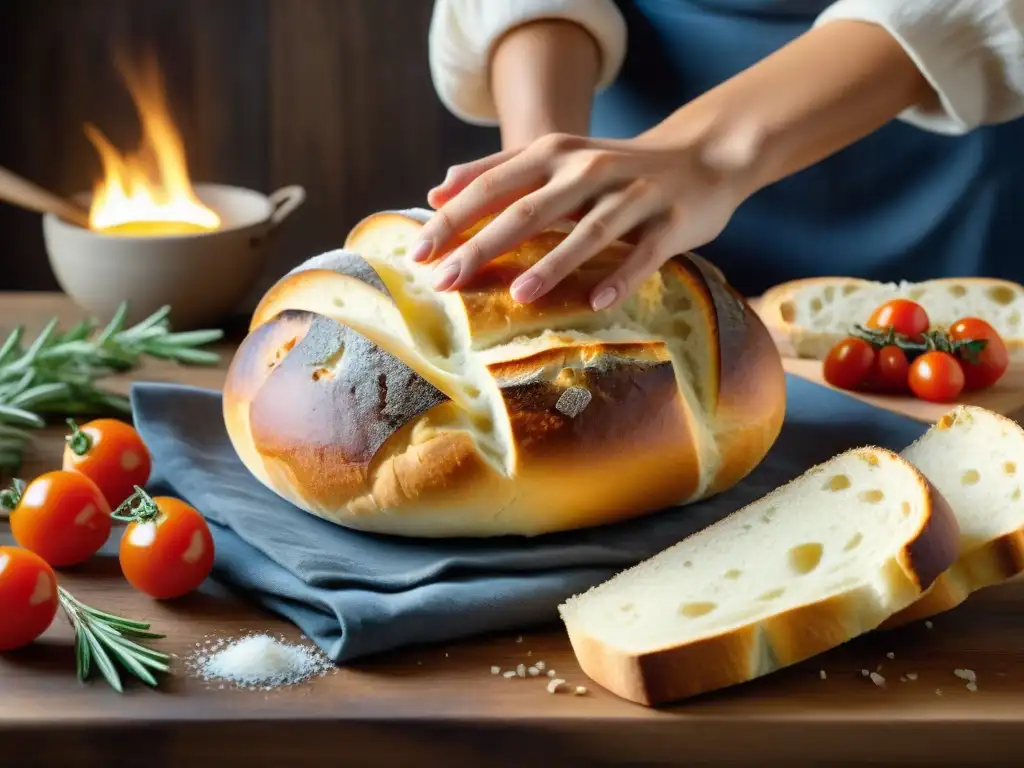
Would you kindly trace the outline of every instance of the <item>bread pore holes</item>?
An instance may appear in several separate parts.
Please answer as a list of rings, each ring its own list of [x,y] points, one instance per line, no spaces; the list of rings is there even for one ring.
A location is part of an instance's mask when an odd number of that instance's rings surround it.
[[[768,602],[782,597],[785,593],[785,588],[779,587],[765,592],[758,596],[756,600],[763,602]]]
[[[956,284],[949,286],[948,291],[951,296],[955,298],[961,298],[966,295],[967,292],[965,287],[959,284]]]
[[[818,542],[809,542],[792,547],[788,552],[788,560],[790,568],[797,575],[807,575],[816,570],[822,560],[823,552],[823,545]]]
[[[863,540],[863,534],[857,531],[849,540],[846,544],[843,549],[844,552],[848,552],[853,550],[859,546]]]
[[[793,323],[796,318],[796,309],[794,303],[791,301],[784,301],[780,306],[780,314],[783,320],[787,323]]]
[[[679,608],[679,613],[688,618],[696,618],[707,615],[717,608],[717,604],[712,602],[694,602],[682,604]]]
[[[1021,493],[1021,489],[1018,485],[1011,494],[1010,498],[1015,501],[1020,499],[1022,494]]]
[[[963,472],[961,476],[961,485],[968,486],[976,484],[980,479],[980,473],[974,469],[968,469]]]
[[[742,571],[738,569],[731,569],[726,571],[723,578],[730,580],[734,580],[739,579],[742,574]]]
[[[997,285],[991,287],[987,290],[987,294],[992,301],[998,304],[1005,306],[1010,304],[1014,301],[1015,293],[1011,288],[1003,285]]]
[[[904,500],[901,504],[901,511],[904,516],[909,516],[912,511],[912,507],[909,501]]]
[[[884,493],[878,489],[869,489],[858,493],[858,499],[863,503],[875,505],[881,503],[884,499]]]
[[[823,303],[821,299],[815,296],[810,303],[810,307],[812,314],[816,314],[820,312],[823,308]]]
[[[1006,461],[1003,466],[1004,473],[1009,476],[1013,476],[1016,472],[1017,467],[1015,463],[1011,461]]]
[[[831,477],[825,484],[825,488],[830,491],[837,492],[850,488],[851,482],[848,476],[844,474],[838,474]]]

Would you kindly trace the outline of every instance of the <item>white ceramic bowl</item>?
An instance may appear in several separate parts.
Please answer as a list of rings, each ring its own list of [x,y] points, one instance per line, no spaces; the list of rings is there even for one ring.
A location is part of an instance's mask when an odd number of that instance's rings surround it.
[[[215,327],[233,311],[260,278],[265,263],[267,240],[306,197],[302,186],[288,186],[266,196],[253,190],[223,185],[195,184],[195,195],[222,218],[220,229],[202,233],[152,237],[105,234],[71,224],[50,213],[43,217],[44,241],[52,269],[62,289],[84,310],[101,320],[109,319],[123,300],[129,301],[128,322],[137,322],[168,303],[171,307],[171,323],[176,330]],[[87,208],[91,195],[86,193],[77,197]]]

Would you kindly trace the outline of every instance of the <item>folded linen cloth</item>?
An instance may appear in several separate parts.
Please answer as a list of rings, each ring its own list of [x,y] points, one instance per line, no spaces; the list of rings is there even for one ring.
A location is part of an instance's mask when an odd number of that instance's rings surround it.
[[[131,393],[135,423],[155,459],[150,492],[176,495],[199,509],[210,522],[218,555],[213,577],[253,597],[261,605],[293,622],[337,663],[404,646],[457,639],[493,631],[511,631],[555,620],[559,602],[652,555],[726,515],[843,450],[870,443],[899,451],[923,433],[927,426],[791,375],[787,380],[787,416],[779,439],[759,467],[735,488],[706,501],[614,525],[533,538],[459,539],[405,539],[352,531],[307,514],[265,488],[245,468],[231,446],[223,424],[220,392],[178,385],[137,383]]]

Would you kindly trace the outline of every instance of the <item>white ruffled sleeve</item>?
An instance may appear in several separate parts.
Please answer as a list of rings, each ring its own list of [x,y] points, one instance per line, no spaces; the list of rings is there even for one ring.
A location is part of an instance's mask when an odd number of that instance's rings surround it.
[[[912,108],[899,115],[899,119],[931,132],[950,135],[961,135],[983,125],[1007,122],[1024,115],[1024,0],[838,0],[823,12],[816,21],[818,25],[841,19],[864,21],[880,25],[899,42],[937,93],[941,103],[939,109]]]
[[[558,19],[575,22],[587,30],[597,43],[602,58],[596,91],[601,91],[613,82],[622,64],[626,49],[626,25],[621,13],[612,0],[435,0],[429,34],[429,60],[432,79],[438,96],[447,109],[464,121],[480,125],[497,125],[498,118],[489,83],[489,64],[493,46],[508,31],[527,22],[543,19]]]

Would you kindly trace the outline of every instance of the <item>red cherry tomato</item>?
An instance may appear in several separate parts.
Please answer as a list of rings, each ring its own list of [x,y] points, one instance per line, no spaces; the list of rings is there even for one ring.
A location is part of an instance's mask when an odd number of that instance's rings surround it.
[[[869,328],[884,330],[892,327],[896,333],[915,339],[920,339],[923,333],[928,330],[930,323],[927,313],[922,306],[908,299],[897,298],[889,301],[876,308],[869,318],[867,324]]]
[[[142,439],[136,430],[127,423],[114,419],[97,419],[78,427],[73,420],[68,419],[72,432],[67,439],[63,455],[63,469],[76,471],[90,478],[98,486],[112,508],[116,508],[133,493],[135,486],[143,486],[148,482],[151,470],[151,457]]]
[[[871,388],[881,392],[892,394],[904,392],[908,389],[908,381],[909,363],[905,352],[896,345],[887,345],[878,350],[872,369],[868,377]]]
[[[909,385],[914,394],[921,399],[933,402],[951,402],[960,394],[964,387],[965,379],[963,370],[955,357],[947,352],[939,351],[929,351],[917,358],[910,367],[909,378]]]
[[[958,355],[963,370],[965,381],[965,389],[970,390],[982,389],[993,385],[1002,377],[1009,365],[1009,355],[1005,344],[996,330],[988,323],[978,318],[970,317],[956,321],[948,331],[952,341],[985,340],[984,348],[978,352],[963,348]]]
[[[835,345],[828,354],[823,365],[823,375],[826,381],[833,386],[844,389],[851,390],[858,388],[866,379],[872,368],[875,358],[875,350],[867,341],[854,337],[847,337]]]
[[[5,546],[0,548],[0,652],[13,650],[26,646],[42,634],[52,623],[58,607],[57,580],[53,570],[41,557],[27,550],[15,547]]]
[[[214,542],[207,523],[200,513],[181,500],[170,497],[151,497],[139,490],[129,501],[129,505],[137,502],[138,506],[125,513],[132,515],[132,520],[126,528],[120,546],[120,562],[123,574],[134,588],[156,599],[170,599],[182,596],[198,588],[209,574],[214,563]]]
[[[99,488],[89,478],[75,472],[58,470],[41,475],[23,487],[13,487],[4,494],[4,505],[11,509],[9,520],[13,537],[19,545],[37,554],[53,567],[64,567],[80,564],[93,556],[108,539],[112,527],[111,510]]]

